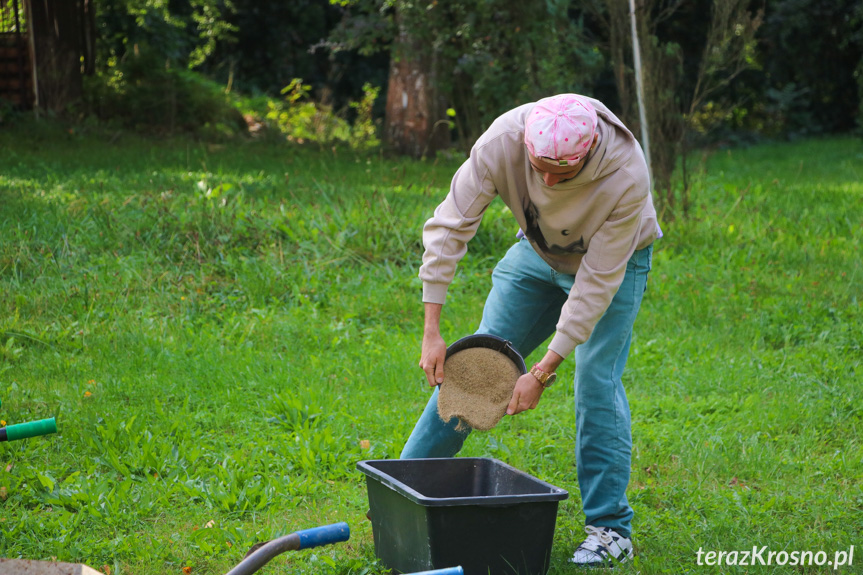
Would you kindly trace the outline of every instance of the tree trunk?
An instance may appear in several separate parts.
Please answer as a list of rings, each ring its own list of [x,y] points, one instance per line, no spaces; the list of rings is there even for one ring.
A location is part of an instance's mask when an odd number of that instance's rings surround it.
[[[79,8],[80,30],[82,57],[82,72],[84,75],[91,76],[95,74],[96,59],[95,50],[95,45],[96,25],[94,0],[78,0]]]
[[[38,104],[41,108],[54,111],[61,111],[69,104],[79,99],[82,93],[81,57],[82,53],[82,0],[30,0],[30,30],[33,35],[39,99]]]
[[[434,59],[427,49],[411,39],[404,27],[400,26],[400,32],[394,47],[390,67],[385,119],[385,143],[396,153],[417,158],[432,155],[449,144],[449,125],[446,120],[445,109],[435,84],[434,71]]]
[[[606,6],[608,11],[610,24],[608,32],[609,36],[609,47],[617,90],[620,108],[618,112],[619,118],[635,133],[640,127],[637,111],[634,106],[635,96],[635,88],[630,79],[632,71],[628,66],[626,52],[631,49],[629,29],[622,24],[628,23],[629,13],[627,0],[606,0]]]

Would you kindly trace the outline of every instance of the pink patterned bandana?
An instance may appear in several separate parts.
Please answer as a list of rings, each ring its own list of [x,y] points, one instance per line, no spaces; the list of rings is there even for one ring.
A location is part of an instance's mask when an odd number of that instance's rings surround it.
[[[530,154],[554,165],[563,166],[575,166],[587,155],[593,142],[597,124],[596,110],[586,98],[573,94],[562,94],[539,100],[528,113],[525,123],[525,135],[524,140]]]

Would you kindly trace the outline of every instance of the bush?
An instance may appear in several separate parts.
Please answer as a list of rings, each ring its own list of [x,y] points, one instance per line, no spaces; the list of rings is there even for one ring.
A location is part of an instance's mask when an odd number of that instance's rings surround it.
[[[137,46],[122,59],[111,58],[106,68],[85,82],[85,112],[104,120],[117,122],[126,127],[140,131],[167,133],[186,132],[210,138],[236,135],[245,131],[246,126],[242,116],[222,87],[191,71],[176,68],[145,46]]]
[[[11,103],[4,99],[0,98],[0,125],[12,121],[18,113],[15,107]]]
[[[290,141],[302,144],[307,141],[315,142],[323,146],[344,143],[356,150],[366,150],[375,148],[380,144],[373,118],[372,109],[380,89],[367,83],[363,87],[364,97],[358,102],[350,102],[349,107],[356,113],[353,125],[329,106],[312,101],[309,96],[311,88],[303,84],[302,80],[295,79],[281,91],[285,96],[284,101],[268,101],[267,120],[273,123]]]

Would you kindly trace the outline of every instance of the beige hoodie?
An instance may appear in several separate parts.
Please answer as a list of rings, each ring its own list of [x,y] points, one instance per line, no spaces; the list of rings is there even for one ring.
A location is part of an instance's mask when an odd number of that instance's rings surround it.
[[[628,261],[634,251],[648,246],[661,235],[651,197],[647,165],[639,144],[621,121],[600,102],[590,99],[597,110],[599,142],[576,177],[549,188],[531,166],[524,141],[524,118],[534,103],[523,105],[499,117],[475,144],[469,157],[456,173],[447,196],[424,226],[423,239],[425,250],[419,276],[423,281],[423,302],[443,304],[457,264],[467,251],[466,244],[475,234],[486,209],[497,194],[505,202],[536,252],[556,271],[575,276],[575,281],[561,312],[549,349],[565,358],[588,338],[622,283]]]

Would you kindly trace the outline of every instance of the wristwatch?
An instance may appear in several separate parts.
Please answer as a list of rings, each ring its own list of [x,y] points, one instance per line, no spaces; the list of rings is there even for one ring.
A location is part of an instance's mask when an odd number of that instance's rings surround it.
[[[530,373],[539,381],[543,388],[547,388],[551,386],[556,379],[557,375],[556,373],[549,373],[541,369],[538,363],[531,368]]]

